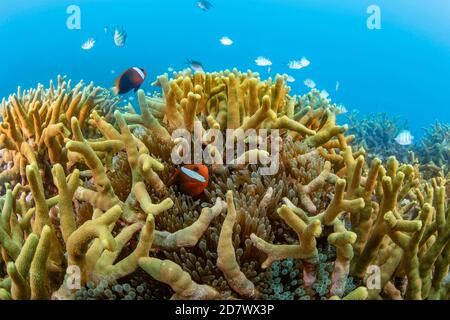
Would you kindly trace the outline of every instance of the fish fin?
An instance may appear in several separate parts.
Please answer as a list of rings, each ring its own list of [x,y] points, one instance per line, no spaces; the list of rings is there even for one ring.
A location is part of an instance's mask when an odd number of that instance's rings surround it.
[[[118,95],[120,90],[119,87],[121,77],[120,75],[117,79],[116,77],[115,83],[115,87],[114,85],[113,91],[115,95]]]
[[[138,85],[134,90],[135,93],[139,90],[141,85]]]

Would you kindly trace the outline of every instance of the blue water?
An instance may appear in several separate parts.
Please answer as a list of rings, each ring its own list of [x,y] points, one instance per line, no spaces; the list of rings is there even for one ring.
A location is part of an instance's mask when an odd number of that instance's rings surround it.
[[[184,61],[188,58],[201,61],[207,71],[236,67],[243,70],[258,70],[264,77],[268,76],[266,68],[257,67],[254,62],[255,57],[262,55],[273,60],[272,73],[289,73],[298,80],[292,85],[294,93],[305,93],[307,89],[302,82],[307,78],[314,79],[319,89],[327,90],[335,102],[342,103],[350,110],[357,109],[363,114],[384,111],[408,121],[414,134],[420,134],[420,129],[436,121],[450,122],[450,104],[448,94],[450,83],[450,2],[446,0],[276,0],[211,0],[215,8],[207,12],[200,11],[195,0],[95,0],[68,1],[64,0],[0,0],[0,97],[8,96],[19,85],[24,88],[35,87],[38,82],[47,83],[58,74],[66,74],[75,81],[82,79],[110,88],[117,74],[132,65],[147,68],[151,80],[170,66],[176,69],[185,68]],[[81,7],[81,30],[69,30],[66,26],[66,7],[75,3]],[[381,8],[382,30],[370,30],[366,27],[367,7],[375,3]],[[111,28],[117,25],[122,26],[129,33],[125,48],[115,47],[111,35],[103,33],[105,25]],[[287,62],[306,56],[311,62],[310,66],[301,70],[288,70]],[[81,50],[80,45],[90,37],[96,38],[97,43],[91,51]],[[222,46],[218,40],[225,35],[233,39],[234,43],[231,47]],[[149,79],[143,89],[152,91]],[[336,80],[340,83],[339,92],[335,91]]]

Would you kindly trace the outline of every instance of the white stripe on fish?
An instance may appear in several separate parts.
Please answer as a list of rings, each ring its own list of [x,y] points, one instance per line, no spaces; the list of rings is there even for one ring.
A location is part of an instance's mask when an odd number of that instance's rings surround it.
[[[200,181],[198,182],[204,183],[206,182],[205,178],[198,173],[192,170],[188,169],[184,167],[181,167],[181,171],[188,176],[194,179]]]
[[[134,70],[139,74],[143,81],[144,79],[145,81],[145,76],[141,69],[137,68],[138,67],[133,67]]]

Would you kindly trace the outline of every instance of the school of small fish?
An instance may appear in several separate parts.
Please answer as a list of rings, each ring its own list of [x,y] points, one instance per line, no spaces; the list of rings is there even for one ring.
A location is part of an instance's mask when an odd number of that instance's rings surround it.
[[[124,47],[127,39],[127,33],[123,28],[115,27],[112,32],[115,46],[120,47]],[[293,70],[298,70],[309,66],[311,62],[305,57],[303,57],[299,60],[293,60],[288,63],[288,67]],[[258,56],[255,60],[256,65],[262,67],[268,67],[267,71],[269,75],[271,72],[272,61],[264,56]],[[187,59],[186,64],[188,64],[191,69],[197,72],[203,72],[204,68],[201,62],[189,59]],[[205,0],[199,0],[197,3],[197,7],[204,11],[209,11],[213,6],[212,2]],[[89,50],[93,48],[95,44],[95,39],[91,38],[82,44],[82,49]],[[231,46],[234,42],[229,36],[222,36],[219,40],[223,46]],[[311,80],[307,79],[304,84],[310,88],[315,88],[316,84]],[[287,75],[286,81],[292,83],[297,80],[291,75]],[[104,26],[104,33],[107,34],[110,32],[111,28]],[[167,71],[173,72],[175,68],[169,67]],[[336,83],[336,92],[339,87],[339,82]],[[114,70],[110,73],[115,74]]]
[[[114,43],[117,47],[124,47],[126,42],[127,36],[127,34],[123,28],[115,28],[113,33],[113,37]],[[88,50],[92,49],[95,45],[96,41],[94,38],[90,38],[80,46],[84,50]],[[109,27],[105,26],[104,29],[104,33],[108,35],[109,29]]]
[[[127,34],[123,28],[115,27],[113,33],[114,44],[118,47],[124,47],[127,39]],[[298,70],[309,66],[311,62],[305,57],[303,57],[299,60],[293,60],[288,63],[288,67],[293,70]],[[273,63],[270,59],[263,56],[258,56],[255,60],[255,65],[262,67],[268,67],[267,71],[269,75],[271,72],[271,67]],[[187,58],[186,63],[194,72],[204,72],[203,64],[199,61],[188,59]],[[204,11],[209,11],[213,6],[212,2],[205,0],[199,0],[197,3],[197,7]],[[231,46],[235,42],[228,36],[222,36],[219,40],[223,46]],[[95,41],[92,37],[81,46],[85,50],[89,50],[95,45]],[[310,88],[315,88],[316,84],[312,80],[308,79],[303,83]],[[286,80],[287,82],[292,83],[297,80],[291,75],[287,75]],[[105,35],[109,33],[110,29],[107,25],[104,28]],[[169,67],[168,69],[169,73],[174,71],[174,67]],[[336,85],[336,91],[338,90],[339,82]],[[328,93],[326,93],[326,97],[328,97]],[[113,75],[116,72],[112,71]]]

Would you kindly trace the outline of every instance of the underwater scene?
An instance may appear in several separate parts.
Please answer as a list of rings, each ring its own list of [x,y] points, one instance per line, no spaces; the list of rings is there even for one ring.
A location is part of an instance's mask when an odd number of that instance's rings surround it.
[[[0,101],[0,300],[413,300],[450,300],[450,37],[450,3],[446,0],[413,1],[399,0],[17,0],[0,0]]]

